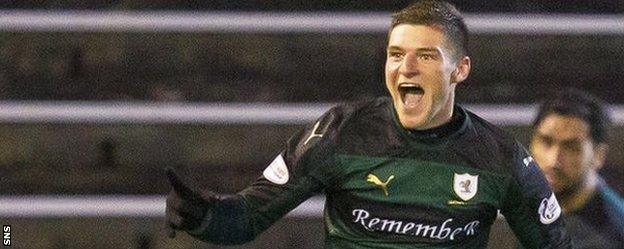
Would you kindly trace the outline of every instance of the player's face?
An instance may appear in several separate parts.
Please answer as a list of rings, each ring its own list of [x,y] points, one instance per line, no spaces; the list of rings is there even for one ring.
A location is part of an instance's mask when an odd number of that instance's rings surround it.
[[[391,31],[387,49],[387,58],[385,68],[385,75],[386,85],[394,102],[394,106],[403,128],[423,130],[439,126],[449,121],[452,115],[454,100],[454,92],[456,84],[462,81],[467,77],[470,67],[470,59],[466,57],[456,60],[452,58],[451,52],[446,44],[446,38],[442,30],[434,26],[400,24]]]
[[[533,156],[542,169],[549,184],[555,193],[564,195],[575,193],[585,182],[589,174],[596,170],[603,163],[598,160],[598,152],[594,143],[590,135],[590,127],[588,123],[581,119],[573,116],[565,116],[557,114],[548,114],[536,128],[531,139],[530,149]]]

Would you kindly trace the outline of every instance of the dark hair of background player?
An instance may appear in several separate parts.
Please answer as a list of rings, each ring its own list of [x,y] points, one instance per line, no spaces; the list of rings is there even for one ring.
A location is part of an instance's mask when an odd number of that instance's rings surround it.
[[[590,127],[590,134],[594,144],[607,142],[609,128],[611,124],[611,119],[605,105],[601,100],[594,96],[576,89],[569,88],[555,94],[553,97],[548,99],[541,105],[533,124],[534,129],[538,126],[543,119],[550,114],[554,114],[577,117],[585,121]]]

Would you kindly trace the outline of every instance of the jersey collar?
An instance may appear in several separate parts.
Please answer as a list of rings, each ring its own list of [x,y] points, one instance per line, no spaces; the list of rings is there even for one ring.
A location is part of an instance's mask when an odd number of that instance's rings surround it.
[[[426,143],[427,144],[431,144],[446,143],[449,139],[460,135],[465,131],[469,124],[470,120],[466,111],[464,108],[458,105],[454,105],[453,115],[450,121],[438,127],[430,129],[417,131],[418,130],[411,130],[403,128],[398,118],[396,111],[391,102],[389,107],[393,122],[393,126],[398,133],[409,141]]]

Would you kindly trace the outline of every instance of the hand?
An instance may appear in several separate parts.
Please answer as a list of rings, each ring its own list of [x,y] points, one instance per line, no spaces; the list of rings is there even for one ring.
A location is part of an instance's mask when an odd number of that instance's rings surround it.
[[[167,168],[166,173],[169,181],[172,186],[172,190],[167,197],[166,206],[166,221],[168,226],[170,239],[176,236],[175,230],[192,230],[198,228],[201,224],[207,212],[214,203],[218,200],[218,196],[214,192],[207,190],[202,191],[181,180],[181,177],[171,168]]]

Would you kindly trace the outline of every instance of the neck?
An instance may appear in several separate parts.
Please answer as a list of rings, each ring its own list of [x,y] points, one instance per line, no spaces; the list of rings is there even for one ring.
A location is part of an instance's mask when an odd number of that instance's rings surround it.
[[[423,137],[439,138],[447,136],[454,133],[460,129],[461,129],[465,119],[464,115],[459,109],[453,111],[450,119],[445,123],[439,126],[432,128],[424,130],[408,130],[411,134],[422,138]]]
[[[436,128],[444,125],[450,122],[453,116],[454,112],[454,90],[452,90],[449,97],[448,97],[446,105],[436,113],[437,116],[433,118],[433,121],[429,125],[419,128],[414,128],[414,130],[427,130]]]
[[[561,198],[561,204],[562,208],[565,213],[569,213],[574,212],[582,208],[593,196],[596,190],[599,180],[597,174],[594,172],[589,173],[583,184],[575,191],[571,192],[567,194],[562,194],[560,198]]]

